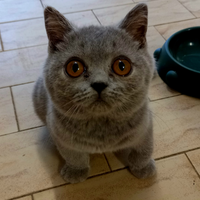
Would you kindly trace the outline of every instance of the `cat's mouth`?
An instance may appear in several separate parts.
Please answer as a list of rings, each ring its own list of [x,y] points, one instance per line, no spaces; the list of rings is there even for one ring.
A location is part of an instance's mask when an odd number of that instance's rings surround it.
[[[90,107],[93,111],[97,111],[99,112],[104,111],[104,112],[110,108],[111,108],[111,105],[106,102],[101,96],[99,96],[91,103]]]
[[[100,97],[99,95],[95,101],[100,103],[105,102],[102,98],[101,95]]]
[[[103,99],[101,98],[103,97],[98,96],[98,98],[92,103],[99,104],[107,104],[107,102]]]

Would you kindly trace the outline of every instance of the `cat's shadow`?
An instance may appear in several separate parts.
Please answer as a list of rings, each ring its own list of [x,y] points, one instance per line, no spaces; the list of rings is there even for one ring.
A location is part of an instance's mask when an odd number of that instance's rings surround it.
[[[121,163],[124,167],[128,167],[128,157],[131,151],[130,149],[122,149],[124,150],[120,150],[114,153],[114,154],[118,160],[120,163],[121,161]]]

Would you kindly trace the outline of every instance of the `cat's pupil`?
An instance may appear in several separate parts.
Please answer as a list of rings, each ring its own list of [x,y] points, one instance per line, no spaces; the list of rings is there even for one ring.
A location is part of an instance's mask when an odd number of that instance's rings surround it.
[[[121,61],[119,61],[119,67],[122,72],[125,68],[125,64]]]
[[[79,70],[79,66],[77,62],[75,62],[72,67],[72,69],[74,72],[75,73]]]

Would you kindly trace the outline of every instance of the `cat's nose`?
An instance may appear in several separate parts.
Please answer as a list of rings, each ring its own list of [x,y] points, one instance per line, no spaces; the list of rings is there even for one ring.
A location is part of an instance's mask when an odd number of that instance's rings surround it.
[[[91,84],[91,87],[95,90],[100,94],[108,85],[103,82],[95,82]]]

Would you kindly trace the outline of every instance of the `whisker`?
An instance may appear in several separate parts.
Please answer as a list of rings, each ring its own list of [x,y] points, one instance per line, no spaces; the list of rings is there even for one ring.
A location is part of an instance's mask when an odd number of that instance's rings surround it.
[[[77,111],[80,106],[79,104],[78,107],[77,105],[69,118],[68,122],[67,122],[68,124],[73,115],[74,114],[76,113],[76,109]]]

